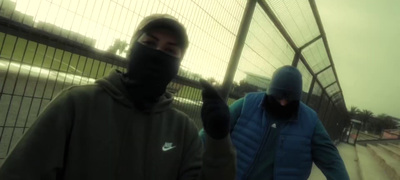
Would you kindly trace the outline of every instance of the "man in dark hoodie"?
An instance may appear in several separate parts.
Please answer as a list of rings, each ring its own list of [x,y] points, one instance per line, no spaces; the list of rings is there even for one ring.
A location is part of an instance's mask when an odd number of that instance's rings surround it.
[[[247,179],[256,180],[305,180],[309,177],[313,162],[320,168],[328,180],[344,180],[349,179],[345,166],[338,152],[317,115],[316,112],[300,101],[302,92],[302,79],[301,74],[297,68],[290,66],[284,66],[277,69],[274,73],[269,87],[267,93],[263,92],[251,93],[233,103],[230,107],[231,119],[231,135],[232,141],[237,151],[237,173],[236,178],[239,180]]]
[[[193,122],[183,113],[171,107],[173,98],[166,90],[167,85],[177,73],[183,56],[188,45],[188,38],[184,27],[174,18],[168,15],[152,15],[145,18],[139,25],[132,39],[128,57],[129,65],[125,74],[117,70],[113,71],[109,76],[99,80],[94,84],[90,85],[70,87],[59,94],[46,108],[8,156],[0,170],[0,180],[29,179],[65,179],[72,180],[85,179],[89,180],[100,179],[110,180],[127,179],[169,179],[173,180],[216,179],[234,179],[236,171],[235,155],[229,134],[229,111],[227,106],[219,96],[216,90],[206,82],[202,81],[203,89],[203,97],[202,118],[204,127],[207,133],[207,142],[205,151],[197,134],[197,130]]]

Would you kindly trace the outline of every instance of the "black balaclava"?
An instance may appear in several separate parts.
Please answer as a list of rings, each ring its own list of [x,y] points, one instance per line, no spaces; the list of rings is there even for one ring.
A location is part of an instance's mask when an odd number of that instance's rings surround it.
[[[284,66],[277,69],[274,73],[271,82],[267,91],[267,98],[265,98],[265,104],[266,109],[270,115],[276,118],[281,119],[289,119],[297,115],[301,97],[302,91],[302,79],[300,71],[296,68],[292,66]],[[285,106],[281,106],[278,100],[281,99],[286,99],[290,103]]]
[[[178,71],[180,64],[180,59],[176,57],[167,54],[163,52],[146,46],[137,42],[135,42],[131,50],[131,54],[128,69],[127,76],[131,85],[130,87],[135,91],[132,93],[140,93],[135,95],[137,95],[149,100],[154,100],[162,95],[165,91],[168,84],[176,75]]]
[[[268,96],[267,94],[267,98],[265,100],[265,107],[269,115],[270,115],[275,118],[282,120],[288,120],[294,116],[296,116],[298,111],[299,105],[299,101],[293,101],[288,104],[285,106],[281,106],[279,102],[272,96]]]
[[[131,46],[127,58],[129,62],[125,76],[129,80],[125,84],[136,106],[141,106],[144,104],[151,104],[157,102],[160,96],[162,96],[165,92],[167,86],[177,74],[183,55],[188,45],[188,40],[185,28],[172,16],[163,14],[156,14],[145,17],[139,25],[131,41]],[[177,43],[180,48],[182,48],[182,56],[181,58],[174,57],[164,52],[146,46],[138,42],[139,37],[144,33],[156,30],[161,29],[169,31],[177,37]]]

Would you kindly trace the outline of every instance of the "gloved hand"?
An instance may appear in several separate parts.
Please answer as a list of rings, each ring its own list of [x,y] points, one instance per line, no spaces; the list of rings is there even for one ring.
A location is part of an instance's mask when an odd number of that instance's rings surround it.
[[[211,86],[208,82],[201,78],[200,83],[203,88],[202,95],[203,101],[203,105],[201,111],[201,115],[204,129],[209,136],[214,139],[221,139],[227,136],[229,132],[230,120],[230,116],[229,109],[227,105],[219,95],[216,89]]]

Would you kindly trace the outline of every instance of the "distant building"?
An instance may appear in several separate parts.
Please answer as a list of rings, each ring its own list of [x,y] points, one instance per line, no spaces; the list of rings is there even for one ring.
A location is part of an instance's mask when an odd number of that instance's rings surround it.
[[[267,77],[252,73],[248,72],[246,72],[246,77],[242,80],[245,82],[252,85],[256,86],[259,89],[256,91],[266,91],[271,81],[271,79]]]
[[[16,2],[14,2],[10,0],[4,0],[0,5],[0,16],[10,19],[13,21],[21,23],[35,28],[40,29],[53,34],[72,40],[79,43],[94,47],[96,43],[96,39],[90,38],[82,34],[65,29],[62,28],[50,23],[44,22],[34,22],[34,17],[15,10],[16,8]]]
[[[10,18],[12,16],[14,11],[16,7],[16,2],[14,2],[10,0],[5,0],[1,3],[0,8],[0,16],[7,17],[5,18]]]
[[[387,130],[383,130],[382,135],[382,139],[400,139],[400,130],[398,129],[385,129]]]

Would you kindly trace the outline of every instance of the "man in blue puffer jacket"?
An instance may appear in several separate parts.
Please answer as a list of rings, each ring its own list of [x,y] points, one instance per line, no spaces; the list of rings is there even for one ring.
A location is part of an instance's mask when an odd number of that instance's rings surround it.
[[[262,180],[305,180],[309,177],[313,162],[317,165],[329,180],[333,179],[344,180],[349,179],[345,166],[337,150],[317,115],[315,111],[300,101],[302,92],[302,79],[301,74],[297,68],[290,66],[285,66],[276,70],[273,76],[269,87],[267,93],[263,92],[251,93],[233,103],[230,107],[231,119],[231,138],[237,151],[237,179]]]

